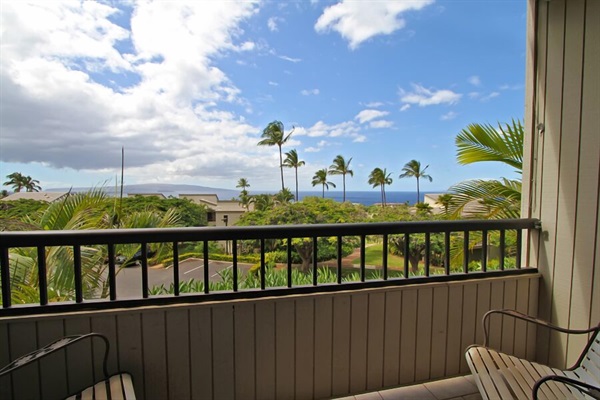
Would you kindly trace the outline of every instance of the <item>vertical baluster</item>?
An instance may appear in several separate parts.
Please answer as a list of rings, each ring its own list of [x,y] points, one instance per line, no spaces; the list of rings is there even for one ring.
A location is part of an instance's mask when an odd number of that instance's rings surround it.
[[[293,284],[292,279],[292,240],[291,238],[287,238],[287,284],[288,288],[291,288]]]
[[[425,267],[425,276],[430,276],[430,261],[431,241],[431,236],[430,232],[426,232],[425,235],[425,255],[424,259]]]
[[[388,280],[388,234],[384,234],[383,237],[382,261],[383,267],[383,278],[384,280]]]
[[[522,230],[518,229],[517,232],[517,240],[516,244],[517,248],[516,255],[516,267],[517,269],[521,269],[521,265],[522,247]]]
[[[204,289],[204,293],[208,294],[210,290],[209,283],[210,283],[209,276],[209,250],[208,241],[205,240],[203,243],[203,269]]]
[[[74,269],[74,281],[75,291],[76,303],[83,303],[82,277],[81,252],[81,247],[78,245],[73,245]]]
[[[500,239],[499,260],[499,266],[500,270],[504,270],[505,264],[504,266],[505,254],[505,246],[506,244],[505,231],[503,228],[500,232]]]
[[[260,242],[260,284],[261,290],[265,290],[265,239],[261,237]]]
[[[450,244],[450,239],[451,233],[450,231],[446,231],[444,241],[445,239],[445,257],[444,261],[445,273],[446,275],[450,275],[450,251],[451,253]]]
[[[410,237],[408,233],[405,233],[404,236],[404,276],[405,278],[409,278],[409,259],[410,241]]]
[[[365,235],[361,235],[360,238],[360,278],[361,282],[365,282],[366,278],[366,265],[365,267],[366,261],[366,239]]]
[[[318,268],[317,270],[318,262],[317,264],[318,256],[318,252],[317,237],[313,237],[312,239],[313,249],[313,285],[317,287],[318,281]]]
[[[233,291],[236,292],[238,291],[238,252],[237,239],[233,239],[232,242],[232,251],[233,257],[232,255],[233,281]]]
[[[337,240],[337,283],[340,284],[342,283],[342,237],[338,235]]]
[[[180,287],[179,264],[179,259],[178,244],[177,242],[173,242],[173,277],[174,293],[175,297],[180,295]]]
[[[487,267],[488,249],[488,231],[483,229],[482,234],[482,251],[481,260],[482,270],[483,272],[487,272]]]
[[[117,300],[116,287],[116,277],[115,254],[115,247],[112,243],[108,245],[108,270],[109,292],[109,297],[111,301]]]
[[[47,273],[46,269],[45,246],[37,246],[38,270],[38,281],[39,285],[40,305],[48,305],[47,284]]]
[[[149,298],[148,268],[147,255],[147,243],[142,242],[140,247],[141,255],[142,280],[142,298]]]
[[[463,253],[463,271],[464,273],[468,273],[469,255],[469,231],[464,231]]]
[[[0,270],[2,282],[2,296],[3,308],[7,308],[11,307],[11,295],[10,280],[9,257],[9,249],[6,247],[2,247],[0,255]]]

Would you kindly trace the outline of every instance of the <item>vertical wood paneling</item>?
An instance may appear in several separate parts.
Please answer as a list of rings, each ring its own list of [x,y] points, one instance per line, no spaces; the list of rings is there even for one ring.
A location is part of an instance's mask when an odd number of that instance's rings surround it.
[[[543,157],[543,174],[541,178],[540,208],[540,216],[543,226],[542,238],[543,242],[540,249],[540,259],[538,263],[544,276],[543,283],[541,287],[540,315],[543,319],[551,320],[552,312],[552,284],[555,273],[555,264],[556,224],[557,218],[560,145],[562,118],[561,114],[563,97],[562,88],[563,66],[565,0],[559,0],[547,4],[548,10],[548,37],[546,81],[545,103],[546,107]],[[538,359],[543,362],[548,361],[549,336],[543,332],[538,339]]]
[[[489,340],[488,345],[495,349],[500,350],[502,342],[502,326],[503,316],[492,315],[489,320]],[[494,280],[491,285],[491,290],[490,309],[502,309],[504,302],[504,282],[500,280]]]
[[[295,362],[295,394],[297,399],[313,399],[314,375],[314,344],[315,340],[314,331],[314,298],[296,299],[295,350],[296,357]]]
[[[432,308],[433,302],[433,289],[430,287],[419,288],[418,294],[417,333],[416,349],[415,378],[418,381],[428,380],[430,376],[431,349],[432,341],[431,333],[432,329],[432,322],[433,312]]]
[[[68,392],[67,375],[64,373],[56,373],[59,371],[67,371],[67,366],[65,357],[63,352],[58,352],[47,356],[39,361],[40,369],[40,384],[42,388],[42,399],[52,399],[64,397]],[[52,342],[65,336],[63,321],[57,319],[38,321],[37,326],[38,343],[40,347]],[[79,361],[92,363],[92,359],[84,360]],[[99,363],[97,369],[102,369]],[[103,358],[96,358],[97,361]]]
[[[477,287],[475,283],[467,284],[463,287],[463,305],[462,326],[460,355],[461,353],[460,362],[460,373],[466,373],[469,371],[464,354],[466,348],[475,342],[475,330],[477,322],[476,319],[476,302],[471,299],[477,299]]]
[[[384,347],[385,313],[385,293],[374,293],[369,295],[368,322],[367,362],[367,390],[381,388],[383,384],[383,361]]]
[[[332,349],[332,343],[335,339],[333,336],[333,298],[330,296],[325,297],[321,296],[315,299],[315,346],[314,397],[318,399],[323,398],[331,397],[332,393],[332,358],[333,354]]]
[[[191,395],[190,361],[189,356],[190,352],[189,329],[189,313],[187,309],[175,309],[166,313],[166,340],[167,352],[166,356],[168,376],[168,393],[169,399],[189,399]]]
[[[10,353],[11,349],[9,339],[9,324],[0,324],[0,365],[3,366],[8,364],[11,360]],[[0,399],[11,399],[12,389],[12,384],[10,376],[4,376],[0,378]]]
[[[147,399],[155,399],[159,400],[167,398],[167,368],[166,340],[165,325],[165,316],[163,311],[148,311],[142,315],[142,340],[144,363],[145,391]]]
[[[537,317],[538,311],[539,279],[529,279],[529,287],[528,312],[527,314],[531,316]],[[537,335],[537,327],[533,324],[527,324],[527,360],[535,360],[537,348],[536,349]]]
[[[213,399],[213,390],[212,386],[213,382],[212,361],[213,356],[212,339],[212,326],[211,309],[207,307],[190,308],[190,323],[189,327],[190,343],[191,389],[193,399]]]
[[[118,359],[118,348],[116,315],[104,315],[92,315],[90,319],[91,323],[91,328],[93,332],[97,332],[103,334],[108,339],[109,345],[109,351],[107,363],[107,366],[109,374],[113,374],[119,372],[120,370]],[[94,357],[98,365],[95,372],[95,381],[99,380],[103,378],[103,374],[100,363],[104,356],[104,352],[103,345],[95,344],[100,342],[97,340],[93,347]]]
[[[503,317],[502,338],[501,351],[508,354],[513,354],[515,335],[515,319],[511,317]],[[516,308],[517,280],[510,280],[505,282],[504,287],[504,302],[502,308],[514,310]]]
[[[142,346],[141,313],[130,312],[117,315],[117,344],[120,370],[130,372],[134,379],[134,386],[137,397],[145,398],[145,380],[143,364],[144,362]]]
[[[101,363],[95,363],[93,357],[92,344],[90,340],[84,340],[66,348],[66,361],[68,365],[78,367],[67,369],[69,392],[72,393],[79,391],[94,383],[94,368],[101,368]],[[67,318],[65,321],[65,335],[73,335],[89,333],[91,330],[91,326],[89,317],[77,317],[75,318]],[[41,347],[46,343],[37,343]]]
[[[255,335],[256,345],[256,393],[257,399],[274,399],[276,394],[274,382],[276,382],[275,361],[275,303],[271,301],[268,302],[257,302],[255,310],[255,323],[256,331]]]
[[[349,393],[350,338],[350,304],[351,300],[349,295],[341,295],[333,297],[333,351],[332,392],[334,396],[341,395]]]
[[[27,321],[29,322],[16,322],[9,325],[9,330],[11,350],[11,356],[15,359],[39,348],[36,337],[37,330],[35,322]],[[22,368],[12,373],[13,393],[13,399],[33,399],[41,397],[40,389],[37,382],[39,382],[39,375],[37,365],[33,364]]]
[[[482,321],[484,314],[491,309],[490,305],[491,287],[491,283],[489,282],[478,283],[477,287],[476,318],[475,343],[479,344],[483,344],[484,334],[483,330]]]
[[[294,399],[295,377],[296,368],[295,363],[295,346],[296,340],[295,323],[295,305],[294,300],[276,302],[275,307],[276,316],[275,321],[275,327],[276,367],[275,371],[276,375],[276,399]],[[299,325],[305,321],[298,321]],[[301,350],[306,352],[306,349]]]
[[[400,384],[411,382],[415,381],[415,360],[416,342],[417,334],[416,330],[417,322],[417,307],[418,291],[414,289],[403,291],[402,299],[401,322],[400,364],[400,374],[399,378]]]
[[[436,379],[444,376],[446,365],[446,353],[448,317],[448,295],[449,291],[447,286],[440,286],[434,288],[433,295],[433,309],[431,345],[431,361],[430,365],[431,375],[431,379]]]
[[[573,257],[573,273],[570,322],[570,328],[579,328],[597,324],[600,320],[600,314],[595,318],[590,318],[595,303],[600,303],[600,299],[596,297],[595,302],[591,300],[598,295],[593,291],[594,274],[598,275],[598,259],[594,257],[594,250],[598,245],[597,229],[598,213],[598,190],[592,190],[598,187],[600,179],[600,119],[597,112],[600,107],[600,78],[598,77],[600,68],[600,50],[597,40],[600,36],[600,6],[597,1],[588,1],[585,8],[584,22],[581,27],[586,38],[597,38],[585,41],[583,56],[581,107],[581,135],[579,153],[579,167],[577,191],[577,212],[575,245]],[[569,339],[567,357],[569,365],[573,362],[585,344],[586,338],[580,335],[574,335]]]
[[[351,315],[350,338],[350,393],[356,393],[366,390],[367,349],[368,333],[367,329],[368,323],[368,307],[369,299],[367,294],[353,294],[351,297]]]
[[[235,394],[235,378],[232,372],[234,371],[234,357],[233,306],[229,304],[214,306],[212,314],[212,319],[213,375],[213,397],[216,399],[233,399]]]
[[[383,386],[388,387],[397,385],[399,381],[400,340],[401,315],[402,303],[402,292],[398,290],[386,292],[385,307],[384,358],[383,373]]]
[[[527,336],[527,322],[519,320],[514,320],[514,341],[513,354],[520,358],[526,358]],[[525,280],[515,282],[517,283],[516,303],[516,310],[525,314],[528,314],[529,308],[529,282]]]
[[[448,303],[447,307],[448,311],[448,326],[447,330],[448,334],[447,341],[446,366],[446,375],[448,376],[457,375],[460,370],[460,363],[463,357],[461,345],[462,318],[463,306],[462,285],[454,284],[449,286]]]
[[[234,322],[235,336],[235,363],[236,391],[236,399],[255,399],[255,332],[254,323],[255,319],[254,308],[254,304],[250,303],[235,304],[235,318]]]

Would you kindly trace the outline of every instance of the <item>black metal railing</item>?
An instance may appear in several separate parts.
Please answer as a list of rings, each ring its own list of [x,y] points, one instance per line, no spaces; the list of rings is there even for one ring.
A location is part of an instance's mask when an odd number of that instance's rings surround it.
[[[127,307],[238,298],[249,298],[377,287],[478,278],[536,272],[534,268],[521,268],[521,254],[523,230],[539,229],[539,221],[535,219],[512,220],[479,220],[307,225],[145,229],[7,232],[0,232],[0,272],[2,295],[2,306],[0,316],[75,310]],[[11,249],[37,248],[37,282],[39,294],[39,304],[13,304],[11,296]],[[46,250],[55,246],[72,249],[75,296],[73,301],[48,302]],[[115,259],[115,245],[139,244],[141,253],[141,299],[119,299],[117,295],[117,263]],[[107,246],[107,299],[85,299],[83,294],[82,251],[83,246]],[[173,296],[151,296],[148,277],[149,270],[147,248],[152,243],[172,243]],[[184,242],[203,242],[203,293],[185,294],[180,292],[180,276],[178,244]],[[213,292],[210,288],[209,264],[210,260],[209,245],[213,241],[231,241],[233,282],[231,290]],[[240,275],[238,271],[238,243],[245,240],[259,240],[260,256],[258,275],[260,289],[240,291]],[[275,288],[266,286],[265,242],[268,238],[282,240],[287,249],[287,285]],[[312,285],[294,285],[292,277],[292,262],[293,240],[299,237],[312,241]],[[335,238],[337,259],[334,269],[337,276],[335,283],[318,284],[318,238]],[[359,237],[360,263],[357,268],[360,277],[358,282],[343,282],[342,277],[342,240],[346,237]],[[366,280],[366,239],[374,235],[382,238],[382,262],[380,279]],[[400,277],[391,277],[388,262],[388,242],[392,236],[400,239],[405,257]],[[424,271],[418,276],[411,276],[408,255],[411,250],[411,236],[424,233],[425,246],[421,259]],[[488,232],[499,232],[499,249],[498,266],[491,271],[487,264]],[[451,236],[457,234],[462,235],[462,271],[451,271]],[[432,274],[431,251],[432,235],[443,235],[444,251],[441,263]],[[477,272],[469,271],[470,253],[473,237],[479,238],[481,268]],[[507,230],[516,232],[516,239],[510,248],[514,258],[514,267],[505,268]]]

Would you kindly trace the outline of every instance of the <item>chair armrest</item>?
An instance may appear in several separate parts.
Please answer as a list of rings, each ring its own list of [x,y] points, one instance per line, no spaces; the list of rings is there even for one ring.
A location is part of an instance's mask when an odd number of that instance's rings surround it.
[[[104,335],[97,333],[90,333],[79,335],[67,336],[50,343],[43,347],[20,357],[10,363],[1,369],[0,370],[0,377],[10,373],[35,361],[37,361],[50,354],[86,338],[92,338],[97,337],[101,338],[105,345],[105,349],[103,361],[103,371],[106,379],[109,377],[107,366],[107,362],[109,349],[109,344],[108,340]]]
[[[586,329],[580,330],[563,328],[549,323],[548,322],[522,313],[514,310],[506,309],[500,309],[496,310],[491,310],[484,314],[482,321],[484,334],[484,346],[488,346],[489,326],[489,317],[493,314],[501,314],[509,316],[552,329],[563,333],[576,334],[586,334],[600,330],[600,325]]]
[[[596,387],[585,382],[579,381],[568,377],[553,375],[549,375],[551,376],[546,376],[538,380],[534,385],[532,389],[533,400],[538,400],[538,391],[541,386],[545,383],[549,381],[555,381],[560,382],[566,385],[570,386],[584,394],[593,398],[600,400],[600,388]]]

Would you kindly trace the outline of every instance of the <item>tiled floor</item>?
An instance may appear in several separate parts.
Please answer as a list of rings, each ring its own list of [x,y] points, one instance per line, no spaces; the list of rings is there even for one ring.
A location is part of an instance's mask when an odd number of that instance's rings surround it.
[[[464,376],[429,382],[421,384],[384,390],[377,392],[366,393],[354,396],[339,398],[336,400],[482,400],[473,377],[469,376]]]

